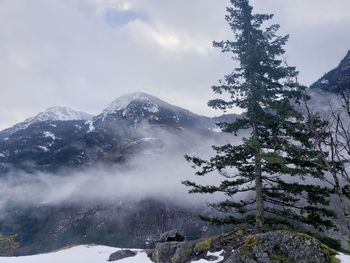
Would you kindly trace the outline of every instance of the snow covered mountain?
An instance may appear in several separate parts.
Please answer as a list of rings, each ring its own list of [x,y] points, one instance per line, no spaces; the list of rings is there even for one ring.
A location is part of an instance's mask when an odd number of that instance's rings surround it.
[[[115,100],[99,115],[94,118],[94,122],[101,124],[104,122],[113,122],[122,120],[126,121],[131,125],[136,126],[146,122],[151,125],[165,125],[180,128],[192,128],[207,129],[205,128],[215,127],[215,119],[213,119],[195,114],[187,110],[167,103],[154,96],[140,92],[133,93],[122,96]]]
[[[158,149],[163,147],[161,132],[166,132],[175,136],[185,132],[195,132],[211,137],[218,121],[225,118],[235,118],[235,115],[227,115],[221,118],[210,118],[198,115],[184,109],[169,104],[151,95],[144,93],[134,93],[118,98],[100,114],[94,117],[88,114],[60,107],[53,107],[6,130],[0,132],[0,174],[8,172],[11,166],[28,171],[33,169],[55,171],[64,167],[90,166],[100,162],[113,164],[125,162],[131,154],[141,152],[145,149]]]

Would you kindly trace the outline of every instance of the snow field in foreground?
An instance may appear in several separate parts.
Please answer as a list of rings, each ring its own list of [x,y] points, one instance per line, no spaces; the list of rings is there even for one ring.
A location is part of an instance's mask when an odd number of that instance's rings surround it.
[[[92,245],[81,245],[75,247],[64,249],[46,254],[42,254],[30,256],[14,257],[0,257],[0,263],[63,263],[102,263],[107,262],[110,254],[122,249],[112,247]],[[137,252],[137,255],[134,257],[126,258],[115,262],[122,263],[152,263],[150,259],[147,257],[146,253],[139,249],[131,249]],[[210,255],[217,256],[218,260],[210,262],[212,263],[217,263],[224,258],[220,256],[221,252],[217,252],[215,253],[207,253]],[[203,260],[195,261],[193,262],[197,263],[206,263],[209,261]]]
[[[110,254],[122,249],[112,247],[92,245],[81,245],[75,247],[64,249],[46,254],[42,254],[30,256],[14,257],[0,257],[0,263],[63,263],[61,262],[70,263],[102,263],[107,262]],[[152,263],[150,259],[147,257],[146,253],[139,249],[131,249],[137,252],[137,255],[134,257],[126,258],[115,262],[122,263]],[[336,257],[343,263],[350,263],[350,256],[339,253]],[[213,261],[210,263],[216,263],[220,262],[223,258],[220,251],[215,253],[207,253],[210,255],[217,256],[219,260]],[[208,261],[202,259],[198,261],[193,261],[193,263],[207,263]]]

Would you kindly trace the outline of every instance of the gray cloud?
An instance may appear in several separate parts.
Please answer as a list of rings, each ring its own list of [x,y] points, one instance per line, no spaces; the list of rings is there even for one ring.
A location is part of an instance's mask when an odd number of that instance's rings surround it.
[[[141,1],[137,0],[35,0],[31,1],[19,0],[2,0],[0,4],[0,85],[1,89],[0,104],[0,129],[5,128],[53,105],[67,106],[92,113],[98,113],[114,99],[122,94],[141,90],[158,96],[165,100],[203,114],[215,115],[206,105],[207,100],[212,97],[210,86],[231,70],[232,65],[228,56],[211,47],[212,40],[226,39],[232,37],[224,19],[225,7],[229,1],[221,0],[168,1],[160,0]],[[251,2],[259,11],[276,13],[275,22],[282,24],[282,32],[291,34],[291,39],[287,47],[289,63],[296,65],[301,72],[300,79],[306,84],[310,84],[328,70],[336,65],[349,48],[350,36],[349,32],[350,18],[347,13],[350,8],[350,2],[346,0],[335,0],[331,2],[324,0],[263,0],[255,0]]]

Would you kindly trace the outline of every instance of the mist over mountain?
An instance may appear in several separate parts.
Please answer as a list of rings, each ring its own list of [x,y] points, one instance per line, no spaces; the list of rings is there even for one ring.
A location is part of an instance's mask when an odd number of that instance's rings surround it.
[[[220,145],[239,142],[244,134],[234,135],[221,132],[215,123],[237,119],[237,115],[225,115],[213,118],[198,115],[187,110],[167,103],[149,94],[140,92],[125,95],[115,100],[96,116],[59,107],[51,108],[10,128],[0,132],[0,234],[17,234],[22,244],[18,254],[27,254],[51,250],[71,243],[97,243],[116,246],[146,247],[156,239],[158,234],[175,227],[184,231],[188,238],[197,238],[209,231],[216,231],[196,216],[200,213],[215,213],[206,207],[207,199],[202,196],[188,197],[186,187],[182,186],[180,181],[193,178],[193,171],[184,158],[185,154],[197,155],[203,157],[213,156],[210,145]],[[319,110],[329,106],[319,99],[337,99],[339,91],[348,90],[350,52],[337,68],[324,75],[321,79],[314,83],[309,90],[312,97],[311,103],[312,109]],[[219,178],[197,178],[202,184],[215,184]],[[214,200],[221,196],[211,196],[210,201]]]

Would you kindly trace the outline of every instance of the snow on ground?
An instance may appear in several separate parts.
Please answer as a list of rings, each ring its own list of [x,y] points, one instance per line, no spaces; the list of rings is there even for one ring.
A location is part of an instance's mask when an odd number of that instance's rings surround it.
[[[220,251],[218,252],[213,253],[209,252],[208,251],[207,256],[214,256],[218,258],[217,260],[211,261],[209,262],[213,263],[217,263],[223,260],[225,258],[222,256],[221,255],[223,251]],[[191,261],[194,263],[208,263],[208,261],[203,259],[202,259],[198,261]]]
[[[59,263],[63,262],[70,263],[93,263],[106,262],[108,259],[110,254],[116,251],[117,249],[111,247],[97,246],[84,246],[78,246],[61,250],[54,252],[46,254],[42,254],[30,256],[14,257],[0,257],[0,263],[44,263],[48,262],[53,263]]]
[[[30,256],[14,257],[0,257],[0,263],[63,263],[102,263],[107,262],[110,254],[122,249],[112,247],[92,245],[81,245],[74,247],[68,248],[46,254],[42,254]],[[119,263],[152,263],[150,259],[147,257],[146,253],[139,249],[131,249],[137,252],[137,255],[134,257],[127,258],[117,261]],[[212,263],[216,263],[222,260],[221,252],[214,253],[207,253],[210,255],[216,256],[220,259],[210,262]],[[200,260],[198,261],[193,261],[193,263],[209,263],[205,260]]]
[[[350,255],[345,255],[341,253],[340,253],[335,257],[338,258],[341,262],[342,263],[349,263],[350,261]]]

